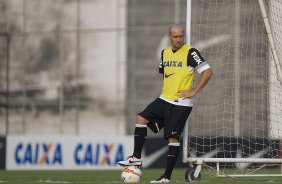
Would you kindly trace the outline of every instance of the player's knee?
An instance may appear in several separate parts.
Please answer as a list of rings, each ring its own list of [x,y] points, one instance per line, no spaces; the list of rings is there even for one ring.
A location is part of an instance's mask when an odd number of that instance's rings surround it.
[[[171,140],[175,142],[179,142],[180,138],[180,136],[181,134],[177,132],[172,132],[169,136],[169,140]]]
[[[170,137],[168,140],[169,144],[180,144],[179,139],[178,138]]]
[[[146,125],[150,122],[149,121],[142,117],[143,116],[137,115],[136,120],[136,124]]]

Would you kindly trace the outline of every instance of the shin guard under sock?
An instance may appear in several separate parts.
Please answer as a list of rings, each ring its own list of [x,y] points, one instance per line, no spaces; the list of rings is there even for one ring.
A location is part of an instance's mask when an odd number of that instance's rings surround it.
[[[145,142],[147,134],[147,126],[145,125],[136,125],[134,135],[134,149],[133,156],[139,159],[140,157],[141,159],[141,154],[144,142]]]
[[[166,177],[169,179],[171,178],[171,175],[174,168],[176,162],[178,158],[179,153],[180,143],[171,143],[170,142],[169,147],[167,158],[167,162],[166,169],[164,175]]]

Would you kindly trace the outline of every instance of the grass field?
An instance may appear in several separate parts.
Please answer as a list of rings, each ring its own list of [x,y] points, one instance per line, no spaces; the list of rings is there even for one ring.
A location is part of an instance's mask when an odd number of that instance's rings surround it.
[[[92,171],[0,171],[0,184],[35,184],[39,183],[42,184],[46,183],[50,184],[54,183],[55,184],[104,184],[119,183],[123,183],[120,178],[121,170],[112,170],[108,171],[94,170]],[[202,177],[202,181],[199,183],[214,184],[259,184],[272,183],[276,184],[280,183],[282,184],[282,177],[264,177],[224,178],[218,178],[213,174],[203,169],[201,173]],[[140,183],[149,183],[150,180],[155,179],[162,173],[162,169],[142,169],[143,175],[142,179]],[[175,169],[173,174],[172,183],[187,183],[184,178],[185,169]],[[275,169],[274,172],[279,173],[278,169]]]

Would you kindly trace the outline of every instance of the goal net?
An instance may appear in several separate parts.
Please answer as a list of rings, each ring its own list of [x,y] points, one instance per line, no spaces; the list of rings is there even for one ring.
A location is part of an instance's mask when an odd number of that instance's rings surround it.
[[[262,168],[277,168],[281,162],[280,156],[282,156],[280,140],[282,140],[282,78],[281,74],[282,56],[282,1],[278,0],[257,1],[253,0],[191,0],[191,45],[199,49],[204,57],[210,64],[214,72],[213,77],[203,91],[194,98],[195,104],[188,122],[188,133],[185,138],[184,149],[184,160],[190,163],[198,164],[217,169],[218,176],[226,176],[231,172],[234,176],[247,174],[249,176]]]

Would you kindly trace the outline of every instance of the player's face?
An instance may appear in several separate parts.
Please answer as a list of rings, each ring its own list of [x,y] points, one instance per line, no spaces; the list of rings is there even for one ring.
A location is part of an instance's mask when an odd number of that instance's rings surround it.
[[[176,29],[178,28],[171,30],[170,34],[169,35],[170,40],[171,44],[173,50],[177,50],[183,46],[184,42],[184,33],[183,29]]]

